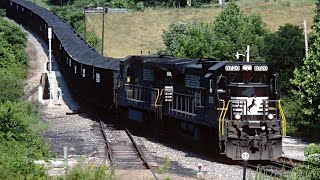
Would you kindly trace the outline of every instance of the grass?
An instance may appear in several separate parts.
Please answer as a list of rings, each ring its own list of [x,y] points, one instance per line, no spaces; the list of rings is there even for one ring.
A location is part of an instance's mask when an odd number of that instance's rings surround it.
[[[49,0],[28,0],[38,5],[39,6],[43,7],[49,10],[50,10],[51,7],[50,4]]]
[[[128,55],[139,54],[142,52],[147,55],[149,51],[152,53],[156,53],[158,49],[164,48],[163,42],[161,36],[164,30],[168,28],[171,23],[175,23],[183,21],[196,20],[204,22],[212,22],[217,15],[221,12],[221,8],[214,5],[209,5],[201,8],[158,9],[147,9],[143,12],[131,12],[124,14],[112,14],[110,13],[105,16],[105,32],[104,41],[105,43],[104,54],[115,57],[123,57]],[[261,14],[263,20],[272,32],[276,31],[281,25],[288,23],[296,25],[301,25],[303,19],[307,19],[308,31],[310,31],[310,26],[314,15],[315,5],[313,0],[282,0],[279,2],[275,2],[271,0],[268,3],[263,0],[240,0],[239,3],[243,12],[247,13],[251,13],[255,12]],[[102,16],[100,15],[91,15],[86,16],[88,30],[94,30],[101,38]]]

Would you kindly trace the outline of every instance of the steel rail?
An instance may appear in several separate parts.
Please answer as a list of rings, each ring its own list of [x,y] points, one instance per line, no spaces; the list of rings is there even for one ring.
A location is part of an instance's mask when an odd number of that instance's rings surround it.
[[[111,146],[108,140],[107,141],[107,136],[104,130],[104,124],[100,119],[99,123],[101,128],[101,131],[105,140],[105,143],[107,147],[108,156],[110,160],[112,167],[115,163],[114,158],[112,153],[111,150]]]
[[[129,131],[128,129],[125,129],[126,132],[134,145],[134,146],[138,152],[140,156],[144,162],[148,169],[150,169],[150,171],[151,171],[153,175],[156,180],[160,180],[159,179],[156,175],[154,171],[151,167],[146,158],[143,154],[141,150],[138,146],[138,145],[134,139],[132,135]]]
[[[33,89],[23,96],[22,97],[22,98],[20,99],[25,100],[35,93],[36,92],[37,92],[40,85],[37,86],[33,88]]]
[[[277,167],[283,168],[288,171],[292,170],[295,167],[299,165],[304,163],[304,161],[296,159],[285,157],[282,156],[276,160],[272,160],[269,165]],[[283,174],[283,170],[282,169],[282,173],[274,172],[273,171],[269,169],[265,169],[264,166],[255,165],[251,164],[248,163],[247,166],[252,169],[258,171],[256,170],[260,170],[268,175],[273,176],[279,178],[281,177],[286,178]],[[242,164],[242,162],[239,163]]]

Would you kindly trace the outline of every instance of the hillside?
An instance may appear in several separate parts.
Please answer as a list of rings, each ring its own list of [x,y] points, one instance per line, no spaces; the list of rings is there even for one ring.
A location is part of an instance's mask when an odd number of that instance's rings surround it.
[[[221,7],[217,7],[216,5],[211,5],[206,7],[198,8],[161,9],[147,9],[143,12],[131,12],[124,14],[112,14],[110,13],[105,16],[105,45],[104,54],[115,57],[122,57],[133,54],[139,54],[142,50],[144,55],[149,52],[154,53],[159,49],[164,47],[161,37],[163,30],[167,29],[170,24],[173,23],[191,20],[199,20],[203,22],[212,22],[217,14],[221,11]],[[276,31],[279,26],[289,23],[296,25],[300,25],[303,19],[307,19],[309,31],[314,14],[315,6],[313,0],[282,0],[279,2],[260,0],[241,0],[239,3],[243,12],[247,13],[251,13],[255,12],[261,14],[263,20],[271,31]],[[86,15],[87,25],[87,29],[94,29],[97,34],[101,37],[102,17],[101,15],[91,15]]]

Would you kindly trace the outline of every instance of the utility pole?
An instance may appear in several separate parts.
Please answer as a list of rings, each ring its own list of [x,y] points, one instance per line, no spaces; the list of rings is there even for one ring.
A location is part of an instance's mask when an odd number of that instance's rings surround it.
[[[52,32],[52,28],[50,27],[48,27],[48,39],[49,43],[48,41],[49,47],[49,73],[48,77],[49,83],[49,104],[52,105],[53,95],[53,90],[52,75],[52,61],[51,56],[52,56],[51,52],[52,54],[51,46]]]
[[[52,68],[51,51],[52,53],[51,46],[52,33],[52,29],[50,26],[48,29],[48,39],[49,43],[48,41],[49,47],[49,74],[51,74]]]
[[[308,57],[308,44],[307,33],[307,29],[306,20],[304,20],[303,23],[304,33],[305,47],[305,54],[307,60]]]
[[[84,37],[86,40],[86,7],[84,7]]]
[[[86,8],[85,1],[83,1],[84,15],[84,37],[86,40]]]
[[[105,12],[105,8],[103,5],[103,10],[102,14],[103,12],[102,17],[102,46],[101,53],[103,56],[104,44],[104,20]]]

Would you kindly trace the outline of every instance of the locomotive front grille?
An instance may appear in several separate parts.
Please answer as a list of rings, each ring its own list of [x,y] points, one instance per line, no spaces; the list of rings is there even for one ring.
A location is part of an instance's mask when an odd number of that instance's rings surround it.
[[[267,115],[268,113],[268,107],[269,107],[267,102],[269,98],[267,97],[231,97],[231,105],[232,115],[234,115],[238,114],[242,116],[245,115]]]

